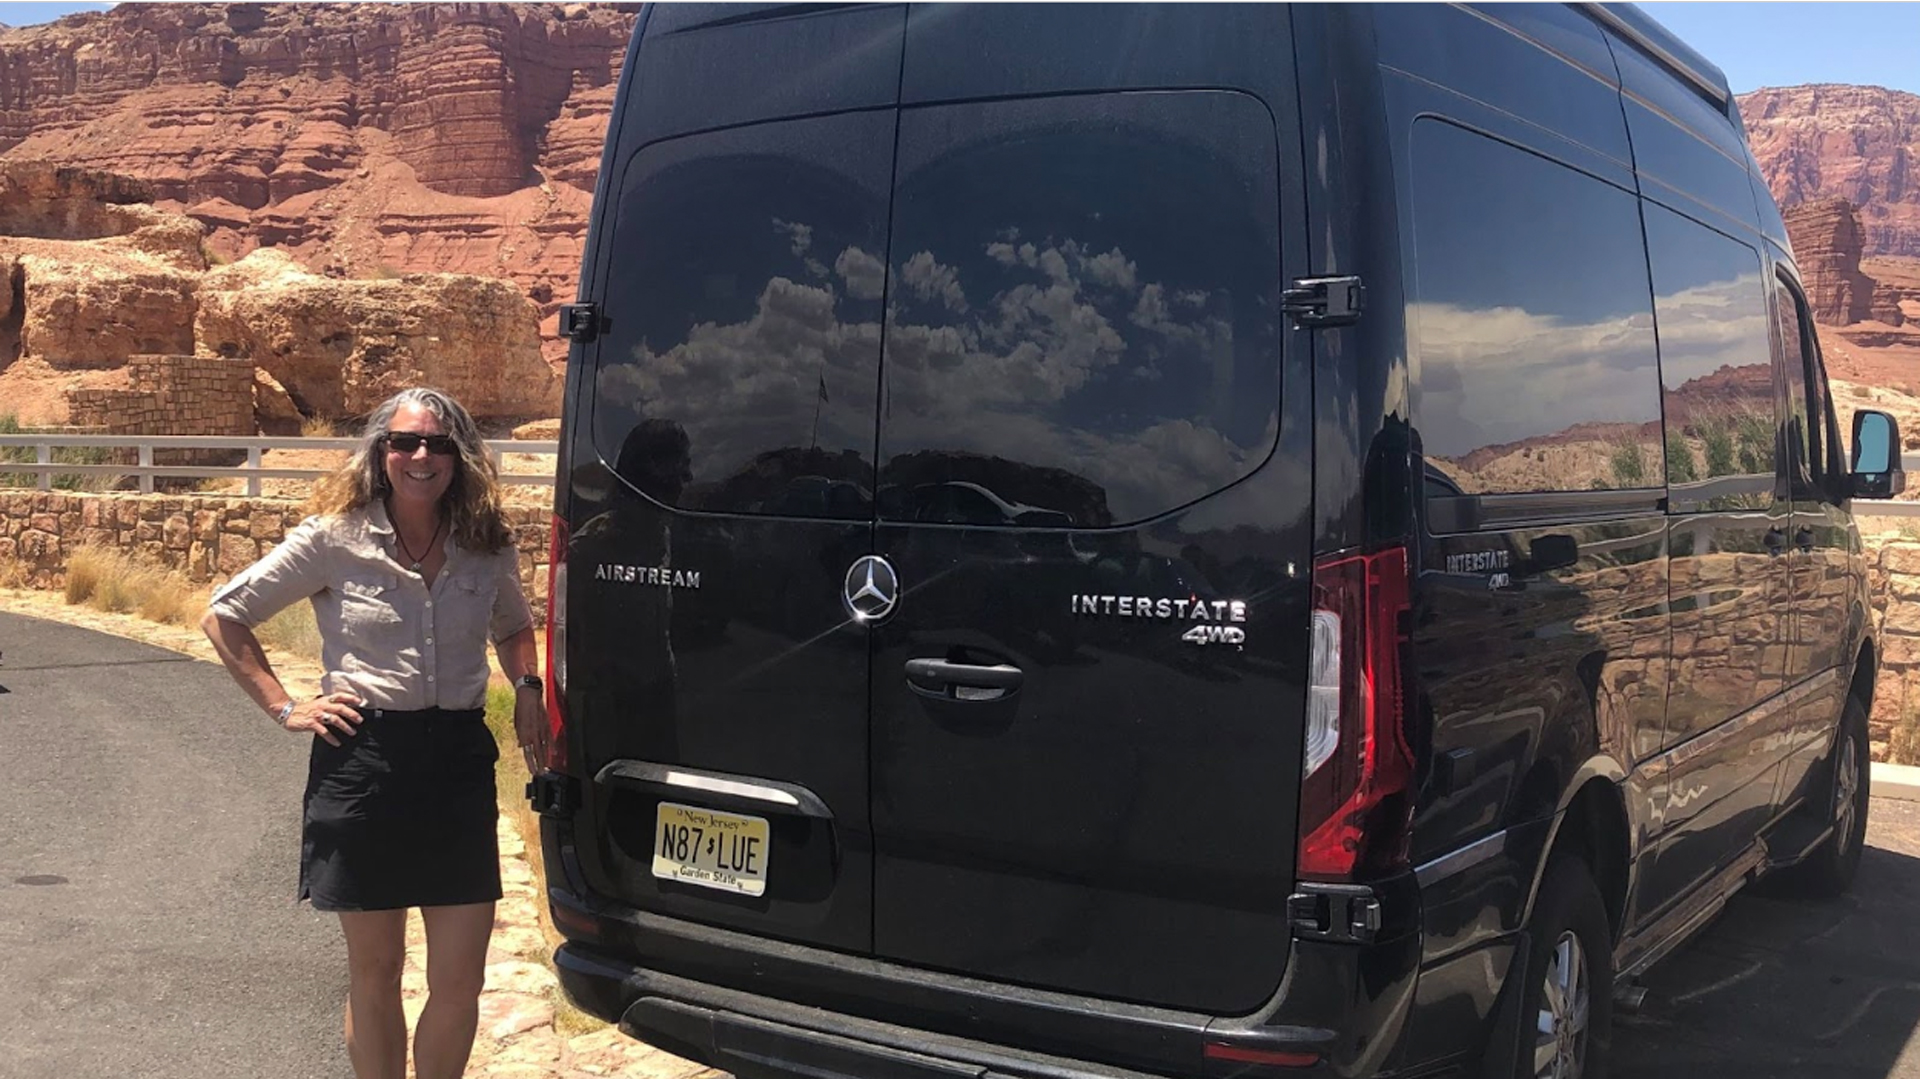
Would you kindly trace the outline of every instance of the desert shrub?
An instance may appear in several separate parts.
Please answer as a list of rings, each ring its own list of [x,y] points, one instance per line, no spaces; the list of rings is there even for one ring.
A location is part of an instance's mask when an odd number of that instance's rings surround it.
[[[1626,442],[1615,446],[1610,457],[1610,465],[1615,488],[1636,488],[1646,485],[1648,470],[1645,451],[1639,442]]]
[[[1698,479],[1696,459],[1684,436],[1679,431],[1668,431],[1665,438],[1666,448],[1666,475],[1669,483],[1687,483]]]
[[[93,465],[131,463],[136,455],[133,450],[80,446],[54,448],[50,458],[56,463]],[[120,487],[125,478],[117,475],[83,474],[54,474],[50,483],[54,489],[74,491],[111,491]],[[0,462],[30,463],[37,457],[33,448],[19,446],[0,447]],[[28,472],[0,472],[0,486],[32,487],[37,485],[36,474]],[[35,431],[20,424],[15,413],[0,414],[0,434],[31,434]]]

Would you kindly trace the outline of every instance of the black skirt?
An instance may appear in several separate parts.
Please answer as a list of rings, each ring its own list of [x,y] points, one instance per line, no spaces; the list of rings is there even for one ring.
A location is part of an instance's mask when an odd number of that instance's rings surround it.
[[[323,911],[365,911],[486,902],[501,898],[494,770],[499,751],[479,709],[404,712],[366,708],[357,735],[339,735],[340,748],[314,737],[304,800],[300,897]]]

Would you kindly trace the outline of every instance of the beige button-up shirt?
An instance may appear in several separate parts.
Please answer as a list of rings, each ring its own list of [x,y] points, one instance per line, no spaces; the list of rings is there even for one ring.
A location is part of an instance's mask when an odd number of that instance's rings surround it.
[[[445,565],[431,586],[392,557],[393,529],[381,503],[340,515],[307,518],[267,555],[232,578],[215,593],[210,606],[215,615],[253,627],[300,600],[311,599],[322,644],[323,693],[349,691],[373,706],[393,710],[483,707],[490,670],[486,656],[489,637],[496,643],[532,626],[532,615],[520,584],[517,553],[511,546],[497,553],[472,552],[447,539]]]

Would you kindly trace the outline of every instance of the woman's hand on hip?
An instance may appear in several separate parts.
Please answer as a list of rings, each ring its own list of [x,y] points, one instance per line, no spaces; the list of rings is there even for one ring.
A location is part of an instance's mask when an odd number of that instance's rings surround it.
[[[337,734],[355,735],[363,718],[354,706],[365,706],[365,700],[347,692],[337,692],[298,703],[284,725],[288,731],[312,733],[336,747],[342,745]]]

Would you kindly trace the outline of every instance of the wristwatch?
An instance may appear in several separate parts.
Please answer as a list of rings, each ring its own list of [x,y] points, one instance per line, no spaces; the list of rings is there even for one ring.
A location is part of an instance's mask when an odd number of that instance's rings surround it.
[[[516,687],[532,689],[537,692],[543,690],[543,681],[539,675],[529,673],[521,675],[516,681]]]
[[[274,715],[278,724],[284,726],[292,714],[296,706],[295,700],[290,698],[287,702],[276,711]]]

